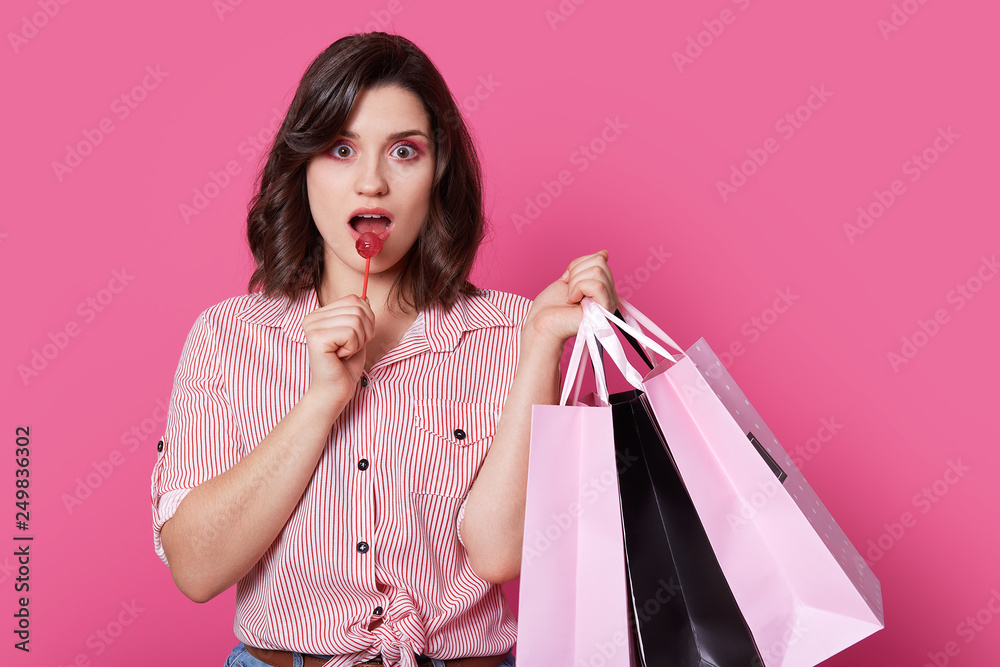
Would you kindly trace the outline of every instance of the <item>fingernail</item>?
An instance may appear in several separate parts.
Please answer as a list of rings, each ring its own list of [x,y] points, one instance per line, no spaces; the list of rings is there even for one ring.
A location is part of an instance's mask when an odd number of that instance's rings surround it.
[[[562,280],[566,280],[568,278],[569,274],[568,268],[561,277],[560,279]]]

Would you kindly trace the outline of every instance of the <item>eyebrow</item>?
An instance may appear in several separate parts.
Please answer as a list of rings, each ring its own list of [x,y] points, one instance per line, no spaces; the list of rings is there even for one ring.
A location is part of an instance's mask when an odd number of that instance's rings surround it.
[[[418,135],[428,139],[427,135],[422,131],[414,129],[410,129],[393,133],[387,136],[387,141],[395,141],[406,137]],[[356,132],[349,131],[344,131],[340,134],[347,138],[356,140],[360,139]]]

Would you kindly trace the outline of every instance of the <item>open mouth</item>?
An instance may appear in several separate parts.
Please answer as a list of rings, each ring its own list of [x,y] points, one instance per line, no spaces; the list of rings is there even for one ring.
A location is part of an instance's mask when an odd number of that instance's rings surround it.
[[[384,241],[389,236],[389,229],[392,224],[391,220],[387,217],[374,215],[361,215],[350,218],[349,225],[357,237],[364,233],[368,232],[376,234]]]

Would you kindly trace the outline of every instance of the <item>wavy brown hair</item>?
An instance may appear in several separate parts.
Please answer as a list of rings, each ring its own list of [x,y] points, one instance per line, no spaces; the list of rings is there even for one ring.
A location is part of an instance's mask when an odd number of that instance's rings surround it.
[[[324,243],[311,215],[306,184],[306,166],[315,157],[333,148],[360,90],[396,85],[417,95],[430,119],[436,162],[427,221],[390,291],[390,298],[421,310],[437,302],[449,310],[461,293],[473,293],[476,289],[468,280],[478,247],[486,234],[482,200],[482,172],[476,148],[452,94],[436,67],[418,47],[404,37],[378,32],[348,35],[334,42],[311,63],[304,74],[259,175],[257,191],[248,208],[247,238],[256,266],[248,285],[248,293],[261,289],[267,298],[282,294],[294,300],[305,289],[320,287],[324,270]],[[403,286],[411,285],[410,295],[404,294]]]

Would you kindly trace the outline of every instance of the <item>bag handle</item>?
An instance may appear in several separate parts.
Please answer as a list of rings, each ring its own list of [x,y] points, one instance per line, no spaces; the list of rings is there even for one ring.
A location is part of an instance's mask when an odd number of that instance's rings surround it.
[[[650,357],[653,356],[651,351],[647,350],[643,345],[636,340],[627,332],[620,330],[622,334],[637,353],[650,369],[653,369],[654,364]],[[634,327],[638,326],[634,319],[627,315],[623,315],[617,307],[614,313],[619,319],[622,319]]]
[[[589,298],[585,298],[582,302],[584,313],[584,319],[592,329],[598,345],[604,349],[629,383],[638,390],[643,390],[643,376],[629,363],[612,322],[627,338],[631,335],[635,340],[634,346],[640,344],[644,347],[675,363],[680,360],[668,352],[657,342],[643,333],[639,328],[617,317]],[[623,309],[633,317],[628,317],[637,325],[636,312],[644,320],[648,328],[667,340],[669,344],[677,348],[683,356],[684,352],[672,340],[643,315],[634,309],[628,302],[623,302]]]
[[[649,318],[641,312],[632,304],[619,296],[619,306],[615,314],[624,313],[624,317],[619,315],[619,321],[623,320],[631,326],[632,330],[639,330],[640,326],[664,343],[672,348],[682,355],[687,355],[684,350]],[[637,343],[645,345],[646,351],[650,352],[650,347],[647,342],[648,338],[644,336],[637,336],[636,342],[630,341],[634,348]],[[598,304],[597,304],[610,320],[614,321],[614,316]],[[623,329],[622,333],[628,338],[630,329]],[[673,361],[677,361],[668,356]]]
[[[578,331],[559,405],[565,405],[571,389],[575,386],[573,404],[577,403],[584,370],[581,365],[584,349],[589,351],[597,385],[597,395],[603,405],[608,405],[609,401],[602,352],[607,351],[612,360],[630,384],[641,391],[643,375],[629,363],[617,334],[610,324],[615,326],[637,351],[646,363],[652,368],[649,357],[655,353],[674,363],[680,361],[655,340],[641,331],[640,325],[684,356],[685,351],[654,323],[625,299],[619,298],[619,308],[616,313],[624,313],[624,318],[611,313],[588,296],[581,301],[583,317]]]
[[[585,349],[589,354],[594,371],[597,397],[601,405],[605,407],[609,405],[609,397],[604,370],[603,360],[600,356],[600,346],[596,339],[592,324],[585,316],[581,321],[576,337],[560,398],[560,405],[566,405],[571,389],[573,393],[573,405],[577,405],[584,375],[585,366],[582,362]]]
[[[651,355],[655,353],[675,363],[680,361],[666,350],[657,340],[646,335],[640,328],[640,324],[667,344],[672,347],[683,357],[687,354],[678,345],[648,318],[627,302],[620,298],[620,309],[626,313],[626,317],[622,319],[611,313],[598,303],[592,301],[590,308],[593,326],[599,342],[603,343],[602,332],[606,335],[609,328],[608,323],[615,324],[620,331],[628,338],[635,339],[630,341],[633,345],[645,359],[642,348]],[[588,311],[585,307],[585,316]],[[600,320],[605,320],[603,325]]]
[[[630,384],[637,389],[642,390],[642,381],[643,375],[630,365],[615,329],[611,327],[606,315],[610,315],[613,319],[618,320],[589,297],[582,299],[583,313],[583,321],[580,329],[587,328],[595,340],[595,346],[599,346],[619,369]],[[627,323],[619,321],[621,325],[631,328]]]

